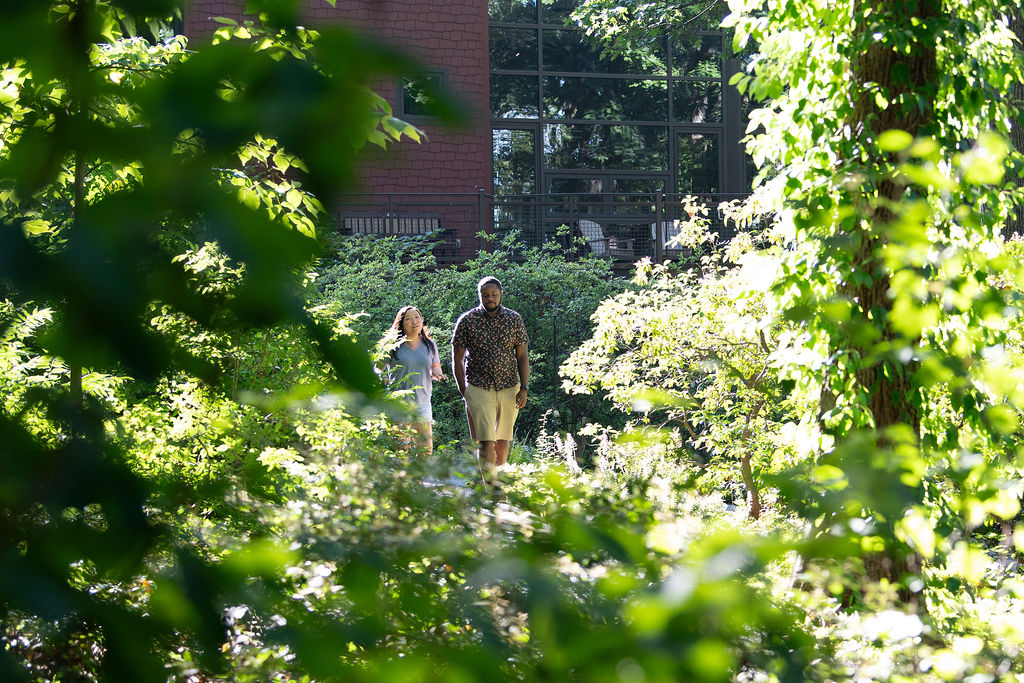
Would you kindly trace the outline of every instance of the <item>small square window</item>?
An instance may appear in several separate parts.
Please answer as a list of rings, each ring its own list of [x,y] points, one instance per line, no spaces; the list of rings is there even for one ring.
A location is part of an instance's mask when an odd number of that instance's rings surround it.
[[[397,101],[398,106],[397,116],[404,118],[428,118],[432,116],[434,93],[446,88],[448,84],[448,73],[446,68],[427,69],[423,74],[412,77],[402,77],[399,82]]]

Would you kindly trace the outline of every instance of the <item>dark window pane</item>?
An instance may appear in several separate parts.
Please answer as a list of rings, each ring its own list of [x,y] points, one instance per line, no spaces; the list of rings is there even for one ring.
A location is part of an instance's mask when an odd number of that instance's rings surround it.
[[[720,81],[674,81],[673,86],[673,116],[676,121],[699,123],[720,122],[722,118],[722,98]]]
[[[717,135],[681,133],[677,138],[678,165],[677,169],[678,189],[679,193],[710,193],[719,192],[719,140]]]
[[[722,72],[722,37],[719,33],[712,35],[697,35],[687,38],[678,38],[673,41],[672,49],[673,63],[673,75],[687,77],[710,78],[721,78]]]
[[[628,61],[620,57],[602,57],[600,47],[589,40],[579,31],[564,31],[556,29],[545,29],[541,33],[544,44],[544,71],[571,72],[586,74],[665,74],[665,66],[663,61],[647,58]]]
[[[575,194],[584,193],[599,193],[604,191],[603,188],[604,179],[600,178],[579,178],[551,177],[548,181],[548,192],[557,194],[564,193],[571,193]]]
[[[572,12],[580,2],[580,0],[542,0],[541,5],[541,19],[542,23],[555,24],[563,24],[570,16]]]
[[[667,129],[661,126],[602,125],[575,124],[552,124],[544,127],[544,152],[545,164],[548,168],[587,169],[617,168],[627,170],[664,170],[667,166]]]
[[[667,121],[667,85],[665,81],[599,78],[593,77],[547,77],[543,79],[544,93],[544,115],[549,118],[611,120]]]
[[[577,31],[555,30],[542,30],[543,46],[543,69],[552,71],[583,72],[608,71],[607,67],[602,69],[599,49],[584,41],[581,33]]]
[[[492,118],[538,118],[539,102],[538,80],[537,76],[490,75],[491,114]]]
[[[431,93],[445,86],[445,73],[439,72],[427,74],[414,78],[406,77],[402,79],[402,109],[401,114],[407,116],[427,116],[432,114],[433,100]]]
[[[536,30],[515,28],[491,27],[489,31],[490,59],[490,69],[495,70],[538,70],[537,36]]]
[[[535,192],[536,183],[535,154],[535,130],[494,129],[492,137],[493,175],[493,194],[530,194]]]
[[[537,21],[536,0],[489,0],[488,4],[489,10],[489,21],[494,22],[534,23]]]
[[[645,208],[647,203],[653,200],[652,196],[647,196],[665,189],[665,181],[661,178],[626,178],[611,176],[577,177],[566,177],[554,175],[548,178],[548,191],[552,193],[578,193],[607,195],[599,199],[607,203],[622,203],[643,204]]]
[[[618,193],[623,193],[615,196],[615,201],[633,203],[640,203],[653,199],[642,195],[649,195],[666,189],[664,179],[656,178],[625,178],[617,180],[614,190]]]
[[[619,58],[607,58],[601,56],[601,48],[586,38],[581,32],[573,30],[547,29],[542,31],[543,51],[543,68],[548,71],[591,73],[632,74],[664,74],[664,41],[661,41],[648,52],[638,53],[638,58],[630,61]]]

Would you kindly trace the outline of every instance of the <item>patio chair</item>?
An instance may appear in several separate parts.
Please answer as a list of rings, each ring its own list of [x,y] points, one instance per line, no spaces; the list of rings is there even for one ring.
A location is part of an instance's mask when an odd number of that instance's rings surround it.
[[[682,246],[672,241],[678,236],[682,230],[682,225],[680,219],[676,219],[669,221],[665,221],[660,224],[662,228],[660,251],[665,256],[669,258],[681,258],[694,254],[693,248],[689,246]],[[659,224],[654,222],[651,226],[651,235],[652,253],[658,253],[653,247],[657,246],[659,238],[658,232]]]
[[[605,237],[601,225],[593,220],[582,219],[578,221],[579,231],[590,247],[594,255],[603,258],[632,258],[634,254],[634,239],[621,239],[614,237]]]

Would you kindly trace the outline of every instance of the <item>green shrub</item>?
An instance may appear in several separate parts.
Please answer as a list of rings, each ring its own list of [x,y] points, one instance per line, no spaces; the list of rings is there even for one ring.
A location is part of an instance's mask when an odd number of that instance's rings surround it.
[[[475,285],[484,275],[496,275],[503,283],[503,305],[521,313],[530,339],[531,377],[530,397],[526,408],[518,415],[517,438],[530,443],[537,435],[543,414],[557,409],[561,428],[573,432],[589,419],[611,415],[598,397],[563,394],[556,370],[576,346],[590,335],[591,317],[601,300],[627,287],[626,280],[614,276],[608,261],[588,257],[572,260],[571,253],[553,246],[521,248],[514,233],[458,268],[438,268],[428,238],[396,236],[378,238],[366,236],[338,237],[331,242],[332,254],[317,267],[315,304],[334,315],[366,313],[351,323],[361,346],[370,350],[391,323],[399,307],[409,304],[419,307],[436,341],[448,381],[434,384],[435,441],[462,441],[469,438],[463,405],[451,377],[451,336],[457,316],[479,304]]]

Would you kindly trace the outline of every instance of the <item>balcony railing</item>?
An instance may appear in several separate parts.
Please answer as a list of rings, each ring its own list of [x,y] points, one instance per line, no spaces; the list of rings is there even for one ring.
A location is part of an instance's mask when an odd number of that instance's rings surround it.
[[[479,250],[488,248],[488,242],[516,231],[523,246],[537,246],[554,240],[568,246],[569,238],[578,237],[593,254],[624,262],[631,262],[646,256],[657,262],[678,256],[681,251],[673,247],[671,239],[679,230],[680,222],[687,219],[685,199],[688,195],[664,193],[625,194],[567,194],[489,195],[482,191],[477,193],[421,194],[404,193],[343,195],[335,211],[335,226],[345,234],[400,235],[429,235],[438,242],[434,251],[441,263],[457,263],[472,257]],[[718,207],[722,202],[745,198],[745,194],[720,194],[690,194],[707,207],[712,231],[721,243],[731,238],[736,231],[726,224]]]

